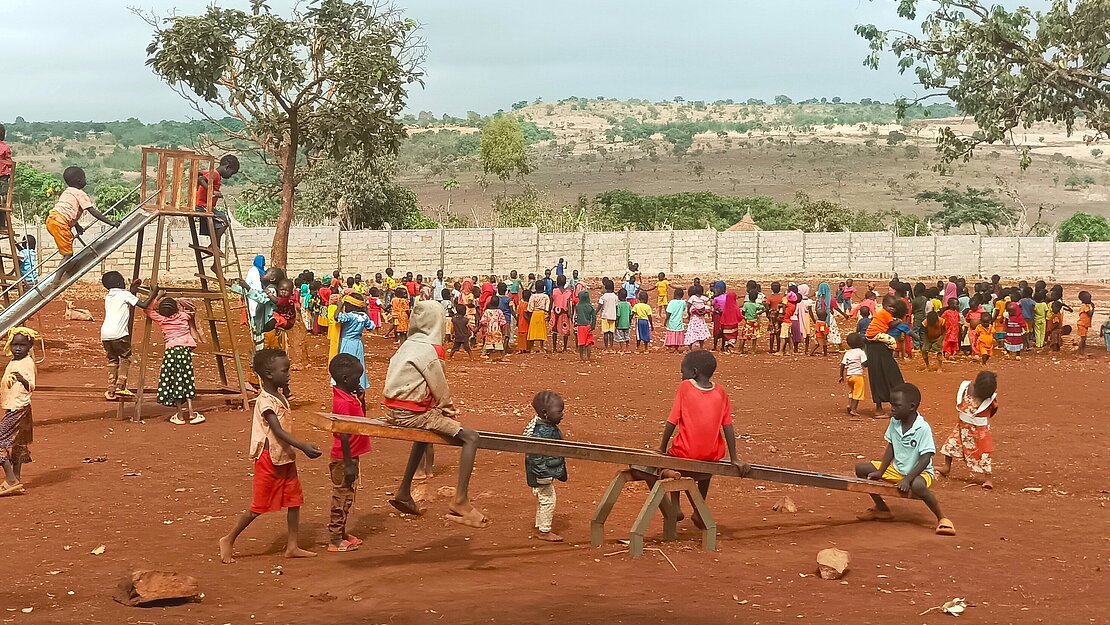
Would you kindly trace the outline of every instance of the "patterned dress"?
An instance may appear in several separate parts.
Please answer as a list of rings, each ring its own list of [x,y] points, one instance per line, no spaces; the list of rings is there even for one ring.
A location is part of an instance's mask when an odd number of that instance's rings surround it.
[[[957,393],[957,408],[959,415],[959,421],[947,440],[940,449],[940,454],[956,459],[962,458],[972,474],[983,476],[991,476],[991,459],[993,448],[989,420],[998,410],[995,394],[985,401],[979,402],[971,394],[971,381],[963,381]]]
[[[706,298],[696,295],[689,297],[687,303],[688,307],[689,317],[685,334],[685,341],[686,345],[690,345],[710,339],[710,332],[705,318],[709,311]]]

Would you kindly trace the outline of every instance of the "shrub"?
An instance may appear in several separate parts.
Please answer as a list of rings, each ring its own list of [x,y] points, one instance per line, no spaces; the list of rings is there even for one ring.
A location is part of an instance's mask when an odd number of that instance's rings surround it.
[[[1057,237],[1059,241],[1069,242],[1084,241],[1110,241],[1110,224],[1105,217],[1092,215],[1084,212],[1077,212],[1059,225]]]

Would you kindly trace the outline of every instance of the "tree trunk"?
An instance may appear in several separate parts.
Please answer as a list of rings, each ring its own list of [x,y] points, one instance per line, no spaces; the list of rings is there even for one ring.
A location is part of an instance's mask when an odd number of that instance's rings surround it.
[[[289,235],[294,214],[294,197],[296,185],[296,166],[299,136],[299,131],[295,116],[291,115],[289,133],[284,142],[279,155],[279,167],[281,174],[281,208],[275,226],[275,231],[268,266],[288,269],[288,247]]]

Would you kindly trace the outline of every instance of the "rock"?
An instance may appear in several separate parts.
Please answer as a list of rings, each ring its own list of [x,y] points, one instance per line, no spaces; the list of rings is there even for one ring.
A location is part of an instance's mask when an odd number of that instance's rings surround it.
[[[195,601],[199,602],[201,598],[198,582],[194,577],[179,574],[174,572],[143,570],[136,570],[120,584],[115,600],[122,604],[134,607],[153,604],[168,605]]]
[[[416,502],[429,502],[433,501],[433,497],[429,497],[426,486],[423,484],[417,484],[413,486],[411,491],[413,500]]]
[[[847,571],[849,567],[850,556],[848,552],[835,548],[828,548],[820,551],[817,556],[818,572],[822,579],[833,580],[840,579]]]
[[[785,496],[772,506],[772,510],[789,513],[797,513],[797,506],[789,496]]]
[[[455,496],[455,487],[447,486],[443,486],[436,490],[438,495],[443,498],[451,498]]]

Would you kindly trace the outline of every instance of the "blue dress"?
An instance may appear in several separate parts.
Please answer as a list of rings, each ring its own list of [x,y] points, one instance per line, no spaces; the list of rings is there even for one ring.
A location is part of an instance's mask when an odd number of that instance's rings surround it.
[[[369,384],[365,361],[364,345],[362,340],[363,330],[372,330],[376,327],[365,312],[341,312],[335,316],[340,325],[339,353],[349,354],[357,358],[363,366],[363,372],[361,383],[363,390],[367,389]]]

